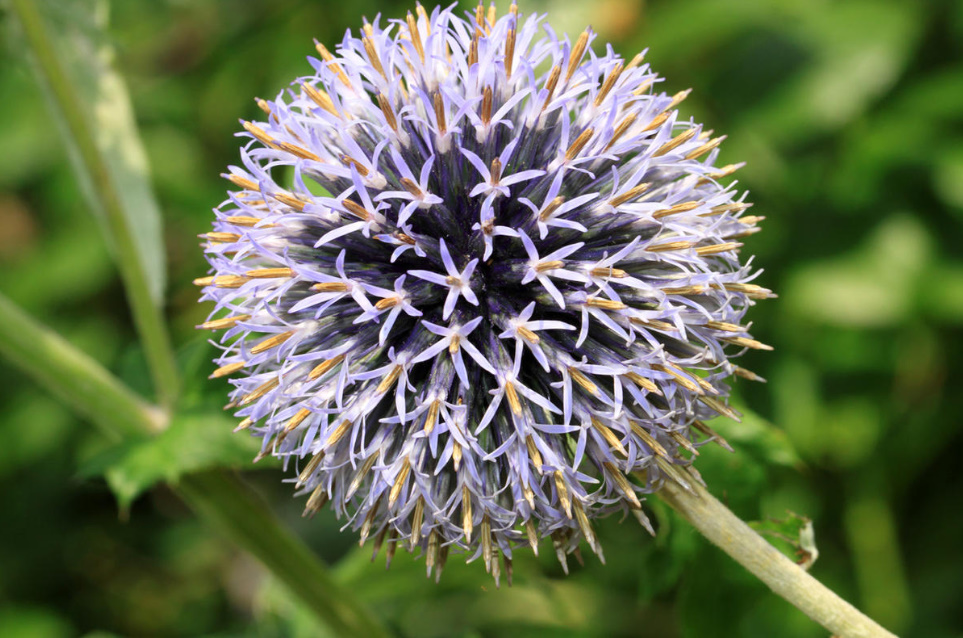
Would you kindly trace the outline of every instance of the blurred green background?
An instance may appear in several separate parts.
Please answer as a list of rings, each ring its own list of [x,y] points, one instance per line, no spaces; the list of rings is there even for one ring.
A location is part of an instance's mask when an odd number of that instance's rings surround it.
[[[697,465],[713,491],[748,521],[787,517],[787,510],[812,518],[820,554],[812,573],[900,636],[963,637],[963,523],[961,324],[963,320],[963,2],[900,0],[598,0],[526,0],[521,11],[547,11],[556,30],[577,33],[588,23],[628,58],[644,47],[667,92],[695,87],[681,111],[728,137],[720,161],[749,163],[737,176],[767,220],[746,247],[765,271],[759,282],[781,295],[753,309],[754,335],[777,348],[774,353],[751,353],[741,363],[770,380],[767,384],[736,383],[736,405],[751,411],[744,422],[713,421],[737,452],[706,448]],[[103,445],[94,432],[13,368],[0,362],[0,637],[135,636],[313,636],[317,629],[256,563],[205,529],[168,488],[158,487],[123,507],[87,466]],[[565,578],[545,544],[540,559],[518,556],[514,587],[496,590],[479,564],[464,566],[453,556],[439,586],[424,579],[423,563],[399,554],[389,572],[358,548],[327,510],[305,522],[277,466],[243,471],[277,511],[395,631],[404,636],[823,636],[827,633],[780,600],[653,500],[648,501],[660,534],[653,540],[631,520],[600,523],[608,566],[590,558]],[[125,0],[113,2],[109,35],[131,94],[163,212],[170,268],[169,317],[191,374],[189,392],[198,404],[222,403],[227,383],[206,381],[210,351],[192,327],[206,317],[190,279],[207,270],[197,243],[226,187],[217,175],[237,159],[238,118],[257,118],[253,96],[272,97],[309,68],[313,37],[332,45],[365,14],[401,17],[412,5],[394,0],[321,1]],[[57,129],[15,40],[5,28],[0,86],[0,290],[138,388],[149,388],[117,272],[77,185]],[[186,444],[203,446],[205,438],[186,436]]]

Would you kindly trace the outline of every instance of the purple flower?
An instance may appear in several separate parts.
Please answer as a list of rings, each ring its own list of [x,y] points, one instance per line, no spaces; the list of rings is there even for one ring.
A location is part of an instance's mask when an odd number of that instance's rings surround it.
[[[721,140],[675,110],[688,92],[670,96],[653,89],[661,81],[638,56],[627,62],[610,50],[593,52],[588,29],[573,42],[558,39],[539,16],[478,10],[462,20],[449,9],[418,9],[405,20],[365,24],[358,38],[348,33],[333,54],[319,44],[313,72],[269,102],[259,101],[265,122],[244,123],[241,163],[226,176],[236,188],[219,208],[205,247],[214,274],[198,281],[215,307],[205,328],[223,329],[216,376],[235,375],[231,406],[270,453],[294,468],[310,514],[329,501],[338,516],[392,554],[399,543],[424,549],[428,570],[440,570],[452,546],[482,560],[497,576],[517,547],[550,535],[561,560],[583,540],[601,557],[591,519],[620,510],[631,510],[647,525],[639,500],[690,463],[698,445],[716,436],[701,419],[727,413],[728,376],[756,377],[729,361],[746,348],[766,347],[750,338],[742,318],[750,305],[770,292],[749,282],[757,273],[739,259],[740,239],[758,230],[741,193],[723,182],[739,166],[714,166]]]

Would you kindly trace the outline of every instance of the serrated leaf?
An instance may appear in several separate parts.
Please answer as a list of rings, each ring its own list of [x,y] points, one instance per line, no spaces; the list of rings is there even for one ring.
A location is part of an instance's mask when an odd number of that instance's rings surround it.
[[[81,475],[86,477],[103,475],[122,509],[126,509],[136,498],[159,482],[176,483],[181,476],[201,470],[218,467],[240,468],[248,466],[259,450],[258,439],[233,432],[236,422],[228,416],[207,411],[197,411],[179,415],[173,419],[169,427],[155,437],[126,442],[110,449],[87,462],[81,469]]]
[[[771,518],[761,521],[749,521],[749,525],[767,539],[772,544],[802,567],[808,571],[818,558],[819,552],[816,546],[815,533],[811,519],[789,511],[784,519]]]

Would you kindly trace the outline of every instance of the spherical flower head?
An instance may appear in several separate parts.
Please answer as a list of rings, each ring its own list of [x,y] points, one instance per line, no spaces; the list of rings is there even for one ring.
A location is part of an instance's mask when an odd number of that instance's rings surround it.
[[[573,40],[557,37],[539,15],[523,16],[514,5],[502,18],[480,6],[460,18],[453,9],[418,10],[403,20],[366,23],[332,51],[319,44],[312,71],[272,101],[259,100],[264,122],[243,122],[241,163],[225,176],[235,187],[218,210],[204,248],[214,274],[198,281],[216,308],[204,328],[223,329],[216,376],[234,375],[232,403],[245,428],[263,439],[262,455],[276,455],[295,471],[310,514],[330,502],[338,517],[391,554],[399,544],[424,550],[428,570],[440,570],[451,548],[463,550],[499,575],[516,549],[550,535],[561,559],[583,540],[602,557],[591,520],[618,510],[632,511],[646,524],[639,501],[666,480],[683,480],[678,472],[714,434],[701,420],[719,413],[734,415],[726,404],[728,376],[755,376],[729,362],[732,357],[762,344],[750,338],[742,318],[753,301],[771,293],[749,282],[756,273],[739,259],[740,240],[757,230],[744,196],[723,181],[739,166],[715,166],[720,141],[676,110],[688,92],[666,95],[641,55],[627,62],[608,48],[599,53],[589,29]]]

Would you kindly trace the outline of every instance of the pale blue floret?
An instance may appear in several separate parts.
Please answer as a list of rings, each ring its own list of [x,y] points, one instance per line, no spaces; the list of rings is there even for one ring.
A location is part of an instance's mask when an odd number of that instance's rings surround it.
[[[408,20],[374,21],[310,61],[314,71],[263,105],[266,121],[245,124],[240,166],[228,169],[235,188],[219,208],[205,251],[214,277],[204,282],[204,299],[215,301],[211,327],[223,327],[216,376],[234,374],[230,406],[270,453],[295,466],[311,514],[327,501],[346,525],[393,547],[402,541],[425,551],[429,569],[439,568],[451,547],[497,571],[499,555],[509,562],[515,547],[551,535],[561,559],[583,540],[602,557],[590,520],[619,510],[642,515],[638,500],[672,476],[672,464],[691,464],[690,451],[712,433],[701,421],[723,411],[731,375],[753,376],[730,362],[747,347],[762,347],[747,334],[743,315],[769,292],[749,282],[759,273],[739,258],[740,239],[756,231],[755,219],[744,216],[745,194],[722,182],[738,167],[717,167],[718,142],[675,109],[687,93],[668,95],[641,56],[627,62],[612,51],[593,52],[591,30],[573,41],[557,36],[539,15],[508,14],[489,24],[486,9],[459,17],[452,8],[419,9]]]

